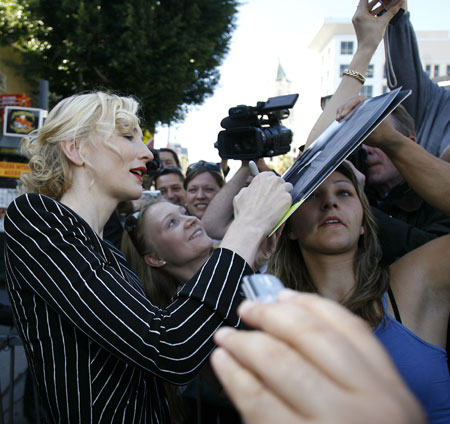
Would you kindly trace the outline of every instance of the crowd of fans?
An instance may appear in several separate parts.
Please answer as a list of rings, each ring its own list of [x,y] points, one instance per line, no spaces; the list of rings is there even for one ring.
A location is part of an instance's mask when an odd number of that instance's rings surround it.
[[[254,177],[247,162],[225,183],[225,163],[201,161],[190,164],[184,173],[177,155],[172,149],[150,150],[143,144],[135,100],[99,92],[65,98],[50,113],[43,128],[23,141],[23,152],[29,157],[31,173],[20,178],[23,195],[10,205],[5,221],[7,282],[17,327],[49,422],[193,423],[198,422],[255,423],[334,422],[448,423],[450,419],[450,377],[447,359],[450,306],[450,163],[437,156],[445,153],[449,137],[447,109],[450,102],[450,92],[433,84],[422,70],[405,0],[385,10],[377,1],[360,0],[353,21],[359,45],[349,67],[306,142],[306,149],[334,119],[341,120],[364,100],[359,94],[371,58],[385,35],[391,86],[401,84],[414,94],[368,137],[361,151],[364,163],[345,161],[327,178],[272,237],[267,236],[290,206],[292,186],[268,168],[263,158],[255,158],[260,174]],[[274,273],[287,287],[272,304],[245,301],[240,286],[243,276],[256,272]],[[406,71],[403,66],[412,56],[417,57]]]

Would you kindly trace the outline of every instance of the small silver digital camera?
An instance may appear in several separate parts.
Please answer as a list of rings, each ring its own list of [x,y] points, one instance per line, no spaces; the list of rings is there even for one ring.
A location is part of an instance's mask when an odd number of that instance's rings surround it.
[[[254,274],[243,277],[242,285],[242,289],[246,298],[252,300],[264,303],[273,302],[275,301],[278,294],[284,287],[283,283],[275,276],[270,274]]]

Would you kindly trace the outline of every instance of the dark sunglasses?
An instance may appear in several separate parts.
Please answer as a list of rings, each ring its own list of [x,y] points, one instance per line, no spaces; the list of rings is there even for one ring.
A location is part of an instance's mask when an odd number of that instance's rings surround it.
[[[209,162],[201,160],[201,161],[196,162],[188,166],[186,174],[193,170],[201,167],[213,172],[217,172],[220,173],[222,172],[220,164],[212,162]]]
[[[162,163],[159,156],[159,152],[156,149],[150,148],[149,149],[152,153],[154,157],[152,161],[147,162],[146,166],[147,170],[147,175],[151,176],[152,177],[160,171],[162,166]]]

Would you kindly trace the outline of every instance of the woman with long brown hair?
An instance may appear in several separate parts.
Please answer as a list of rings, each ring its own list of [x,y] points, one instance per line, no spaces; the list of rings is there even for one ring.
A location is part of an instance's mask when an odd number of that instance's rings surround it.
[[[382,307],[381,298],[388,288],[389,284],[389,270],[380,263],[381,255],[381,250],[378,240],[376,223],[367,199],[350,163],[344,162],[314,194],[308,199],[304,208],[300,208],[287,223],[281,235],[276,249],[269,266],[269,272],[273,273],[279,277],[289,288],[304,292],[318,292],[318,288],[314,282],[306,264],[306,259],[298,240],[299,223],[309,205],[317,201],[318,191],[323,190],[334,180],[338,181],[338,176],[343,176],[342,182],[338,184],[343,186],[341,196],[350,197],[345,191],[349,181],[354,191],[352,199],[357,199],[361,205],[362,215],[361,233],[354,251],[351,252],[355,277],[356,288],[349,291],[349,295],[337,299],[355,313],[368,321],[374,326],[378,324]],[[328,226],[333,227],[340,224],[331,221]],[[325,229],[327,224],[322,224]],[[370,302],[376,299],[375,303]]]
[[[333,172],[291,217],[287,222],[269,266],[269,272],[275,274],[290,288],[301,291],[317,293],[345,305],[348,309],[367,321],[394,361],[399,371],[426,411],[431,423],[445,423],[450,419],[450,379],[445,348],[446,336],[446,325],[450,312],[450,265],[447,257],[450,246],[450,236],[443,236],[411,252],[387,268],[380,263],[381,253],[377,236],[375,222],[362,188],[351,167],[344,163]]]

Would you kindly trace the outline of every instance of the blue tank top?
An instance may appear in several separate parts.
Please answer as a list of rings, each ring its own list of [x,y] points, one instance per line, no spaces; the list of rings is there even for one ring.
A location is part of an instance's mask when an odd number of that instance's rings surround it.
[[[384,296],[383,303],[386,313],[385,317],[373,332],[386,349],[406,383],[425,409],[429,422],[435,424],[450,424],[450,376],[447,361],[447,354],[445,349],[431,344],[421,339],[390,315],[387,313],[386,296]]]

